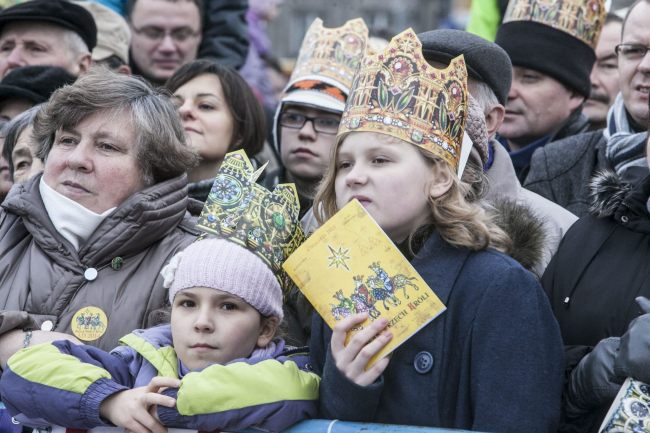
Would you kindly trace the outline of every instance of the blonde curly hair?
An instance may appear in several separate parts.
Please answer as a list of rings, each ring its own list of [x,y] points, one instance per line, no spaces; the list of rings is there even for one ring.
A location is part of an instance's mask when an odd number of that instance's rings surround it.
[[[492,217],[479,202],[472,202],[467,198],[473,194],[469,185],[460,181],[451,166],[431,153],[417,146],[418,151],[430,164],[433,171],[445,170],[452,180],[452,184],[448,191],[438,198],[428,197],[431,213],[431,228],[435,229],[446,242],[457,247],[467,248],[475,251],[485,249],[489,247],[505,253],[509,252],[511,248],[511,240],[507,234],[497,226]],[[313,205],[314,214],[319,224],[323,224],[337,212],[335,185],[337,170],[336,162],[338,149],[347,136],[340,137],[333,149],[328,168],[316,194]],[[416,233],[428,227],[419,227],[409,236],[409,247],[413,250],[413,243]],[[388,140],[401,141],[397,139],[386,135]],[[358,134],[363,132],[350,133]]]

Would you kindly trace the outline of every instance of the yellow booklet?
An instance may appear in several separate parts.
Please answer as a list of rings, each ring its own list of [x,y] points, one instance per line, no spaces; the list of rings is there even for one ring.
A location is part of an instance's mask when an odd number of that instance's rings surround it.
[[[329,326],[333,328],[337,321],[355,313],[368,312],[369,319],[349,333],[348,338],[378,317],[386,317],[389,322],[388,327],[393,335],[392,340],[369,362],[368,367],[394,350],[420,329],[434,319],[446,309],[440,300],[359,202],[355,200],[348,204],[309,237],[283,264],[285,270]]]

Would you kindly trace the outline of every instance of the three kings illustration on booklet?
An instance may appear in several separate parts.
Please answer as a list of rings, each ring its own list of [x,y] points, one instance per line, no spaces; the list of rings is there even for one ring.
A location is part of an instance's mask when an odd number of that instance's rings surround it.
[[[240,150],[226,155],[217,174],[212,188],[197,223],[197,228],[240,244],[249,249],[269,265],[276,275],[285,292],[291,290],[294,282],[330,327],[347,316],[362,312],[368,312],[369,320],[350,333],[358,332],[368,322],[385,316],[394,338],[370,362],[368,366],[387,355],[445,310],[444,305],[358,201],[352,201],[316,231],[305,242],[299,221],[299,200],[294,184],[280,184],[271,192],[255,182],[265,167],[255,170],[244,151]]]
[[[358,332],[367,323],[381,317],[388,319],[388,325],[394,337],[369,363],[367,367],[389,354],[416,332],[434,319],[446,309],[441,301],[357,200],[353,200],[311,235],[284,263],[284,269],[329,326],[333,328],[337,322],[350,315],[366,311],[369,316],[366,322],[350,333]]]

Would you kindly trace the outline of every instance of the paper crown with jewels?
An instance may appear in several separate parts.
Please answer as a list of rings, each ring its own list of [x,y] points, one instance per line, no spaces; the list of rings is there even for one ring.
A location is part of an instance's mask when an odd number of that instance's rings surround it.
[[[606,15],[605,0],[511,0],[503,17],[503,23],[518,21],[530,21],[540,23],[567,33],[595,49]]]
[[[363,19],[359,18],[347,21],[343,26],[335,28],[324,28],[322,19],[316,18],[309,28],[303,40],[294,70],[289,81],[289,88],[294,84],[302,81],[317,80],[337,87],[347,94],[352,83],[355,74],[365,53],[368,40],[368,29]]]
[[[299,218],[300,205],[297,192],[294,184],[279,184],[272,192],[255,182],[264,168],[256,171],[243,150],[227,153],[220,167],[210,192],[197,223],[199,229],[233,242],[246,248],[263,260],[275,274],[284,289],[291,287],[291,282],[282,269],[282,265],[286,259],[303,241],[304,237]]]
[[[456,170],[459,163],[466,117],[467,97],[467,73],[463,56],[455,57],[446,69],[437,69],[429,65],[423,58],[420,42],[411,28],[393,38],[383,53],[366,56],[356,76],[343,113],[338,135],[339,143],[349,132],[376,132],[392,136],[423,148],[446,161]]]

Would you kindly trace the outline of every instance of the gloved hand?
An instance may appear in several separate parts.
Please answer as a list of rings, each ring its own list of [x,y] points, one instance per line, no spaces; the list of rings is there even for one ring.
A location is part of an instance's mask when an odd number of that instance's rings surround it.
[[[644,297],[638,297],[636,300],[644,314],[638,317],[631,322],[626,333],[620,338],[620,348],[614,366],[615,372],[618,376],[631,377],[645,383],[650,383],[650,300]]]
[[[616,396],[625,377],[616,377],[614,373],[614,364],[619,344],[619,337],[610,337],[599,342],[589,354],[584,357],[571,373],[565,395],[565,415],[569,418],[581,416],[595,409],[611,402]]]

